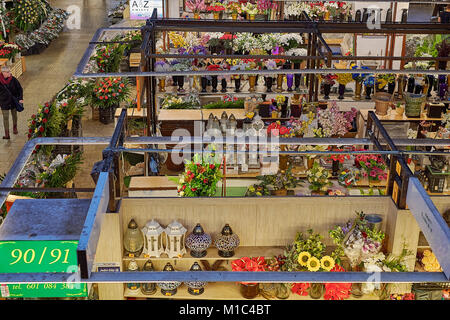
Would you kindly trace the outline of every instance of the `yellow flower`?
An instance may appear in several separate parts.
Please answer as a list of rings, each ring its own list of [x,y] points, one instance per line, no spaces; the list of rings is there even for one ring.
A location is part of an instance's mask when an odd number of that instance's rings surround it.
[[[311,256],[309,252],[301,252],[299,255],[298,259],[298,263],[302,266],[307,266],[307,264]]]
[[[324,270],[329,271],[334,268],[335,264],[335,262],[333,258],[329,256],[325,256],[320,260],[321,266]]]
[[[430,250],[429,251],[428,249],[424,251],[423,254],[425,257],[430,256],[432,254]]]
[[[319,259],[318,259],[315,257],[311,257],[308,261],[307,263],[307,267],[309,271],[314,272],[318,271],[320,269],[321,265]]]

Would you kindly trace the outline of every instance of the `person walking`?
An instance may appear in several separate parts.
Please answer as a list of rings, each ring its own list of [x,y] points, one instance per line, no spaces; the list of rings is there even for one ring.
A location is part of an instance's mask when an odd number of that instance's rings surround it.
[[[12,96],[16,97],[20,103],[23,103],[23,89],[19,81],[13,76],[12,76],[10,68],[7,66],[2,66],[0,76],[0,106],[2,111],[4,128],[5,132],[5,136],[3,136],[3,139],[10,139],[9,128],[9,113],[11,112],[13,124],[13,133],[18,135],[17,124],[17,111]]]

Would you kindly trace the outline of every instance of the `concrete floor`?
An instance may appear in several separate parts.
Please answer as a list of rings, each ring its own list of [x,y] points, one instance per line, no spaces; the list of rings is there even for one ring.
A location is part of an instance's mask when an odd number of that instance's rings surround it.
[[[71,5],[79,6],[81,14],[80,29],[78,30],[65,28],[58,38],[53,41],[45,51],[38,55],[26,56],[26,72],[18,78],[24,89],[24,111],[19,114],[18,126],[19,134],[15,135],[11,134],[11,141],[0,139],[0,174],[7,173],[23,146],[27,142],[28,120],[32,114],[36,112],[38,105],[50,100],[57,92],[61,90],[73,74],[93,35],[98,28],[108,26],[107,13],[113,1],[99,0],[50,0],[51,6],[66,9]],[[83,136],[110,136],[113,131],[113,124],[104,126],[97,121],[88,120],[83,122]],[[85,147],[83,167],[78,176],[89,174],[93,163],[101,159],[101,147]],[[85,183],[75,184],[80,187],[93,187],[94,183],[87,179],[78,179]],[[0,133],[3,137],[4,130],[2,121],[0,121]]]

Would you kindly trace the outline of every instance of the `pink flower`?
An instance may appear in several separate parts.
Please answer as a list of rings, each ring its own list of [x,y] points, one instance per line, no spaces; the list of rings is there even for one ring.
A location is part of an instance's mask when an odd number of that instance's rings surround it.
[[[375,177],[376,175],[375,169],[374,171],[373,169],[370,173],[371,178],[372,177]]]

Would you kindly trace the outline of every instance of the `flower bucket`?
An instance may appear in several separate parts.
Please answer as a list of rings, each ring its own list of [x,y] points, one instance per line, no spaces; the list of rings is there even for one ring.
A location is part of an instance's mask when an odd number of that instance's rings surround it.
[[[373,96],[373,100],[375,101],[375,113],[378,115],[383,116],[387,115],[388,109],[392,102],[393,95],[385,92],[378,92]]]
[[[408,117],[420,117],[422,109],[422,107],[425,101],[427,95],[419,94],[406,93],[405,96],[405,115]]]

